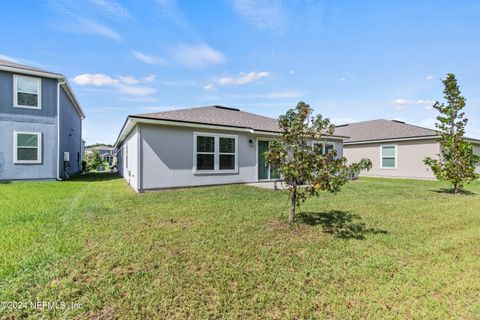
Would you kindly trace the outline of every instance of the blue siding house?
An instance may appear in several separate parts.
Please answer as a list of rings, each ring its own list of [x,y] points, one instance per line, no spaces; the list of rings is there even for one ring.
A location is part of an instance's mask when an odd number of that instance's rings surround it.
[[[82,134],[82,121],[85,116],[66,78],[62,75],[0,59],[0,180],[45,179],[63,180],[67,174],[75,174],[81,170]]]

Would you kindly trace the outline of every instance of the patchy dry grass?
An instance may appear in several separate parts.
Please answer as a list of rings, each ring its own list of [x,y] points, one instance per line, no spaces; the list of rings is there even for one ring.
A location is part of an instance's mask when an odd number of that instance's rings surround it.
[[[88,318],[95,319],[128,318],[196,319],[211,318],[243,319],[382,318],[455,318],[474,319],[480,316],[480,184],[469,185],[470,194],[459,196],[438,192],[446,185],[430,181],[364,179],[351,183],[337,196],[326,194],[317,199],[310,199],[301,209],[297,227],[290,229],[277,219],[288,211],[288,201],[283,193],[243,186],[210,187],[142,194],[134,194],[123,181],[108,174],[99,174],[67,182],[12,183],[0,185],[0,301],[26,301],[66,302],[67,307],[54,310],[0,308],[0,318]],[[81,308],[69,308],[71,302],[79,303]]]

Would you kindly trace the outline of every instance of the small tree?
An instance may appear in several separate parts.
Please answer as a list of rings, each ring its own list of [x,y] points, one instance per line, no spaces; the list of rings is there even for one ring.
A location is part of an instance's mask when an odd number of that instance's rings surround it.
[[[437,179],[451,182],[453,189],[453,193],[457,194],[463,189],[464,183],[478,179],[479,175],[475,173],[475,166],[480,161],[480,157],[474,154],[472,144],[464,140],[465,128],[468,122],[464,112],[462,111],[466,104],[458,85],[454,74],[448,74],[446,78],[442,81],[444,85],[444,97],[447,101],[447,104],[436,102],[432,107],[441,113],[437,117],[438,123],[436,123],[440,136],[440,153],[437,160],[429,157],[425,158],[424,163],[431,167]]]
[[[319,115],[311,117],[313,111],[307,103],[299,102],[296,108],[289,110],[286,114],[279,117],[279,124],[282,134],[280,139],[271,143],[266,155],[267,163],[276,169],[287,182],[291,206],[288,223],[291,225],[294,221],[296,208],[310,196],[318,196],[320,191],[338,192],[342,186],[354,175],[356,171],[371,168],[371,160],[363,159],[359,163],[346,166],[347,158],[337,158],[335,150],[326,154],[320,152],[311,145],[308,141],[322,141],[327,137],[333,135],[335,129],[328,119]]]
[[[103,162],[103,161],[98,151],[99,150],[93,149],[91,153],[86,157],[87,166],[88,170],[95,170],[104,163]]]

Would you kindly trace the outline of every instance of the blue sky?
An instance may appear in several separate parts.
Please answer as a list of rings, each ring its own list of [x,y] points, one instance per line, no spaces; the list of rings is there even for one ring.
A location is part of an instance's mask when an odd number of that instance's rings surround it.
[[[397,119],[432,128],[436,114],[431,105],[442,97],[441,77],[450,72],[456,74],[467,101],[467,115],[470,119],[468,134],[480,139],[480,43],[478,36],[480,29],[480,1],[321,1],[213,0],[209,1],[151,0],[138,1],[130,0],[47,1],[2,1],[0,27],[1,39],[0,56],[67,75],[87,116],[84,125],[84,139],[89,143],[101,142],[113,143],[127,115],[215,104],[237,107],[245,111],[276,117],[301,100],[311,104],[315,111],[329,117],[337,124],[378,118]]]

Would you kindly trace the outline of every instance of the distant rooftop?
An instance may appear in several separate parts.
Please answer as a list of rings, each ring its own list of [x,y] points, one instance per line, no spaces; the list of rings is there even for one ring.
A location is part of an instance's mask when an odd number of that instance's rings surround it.
[[[380,140],[426,137],[433,137],[437,136],[437,132],[434,130],[421,127],[404,123],[403,121],[393,120],[377,119],[379,120],[373,120],[336,126],[335,134],[337,134],[350,137],[351,138],[345,140],[345,143],[354,142],[364,142]]]

